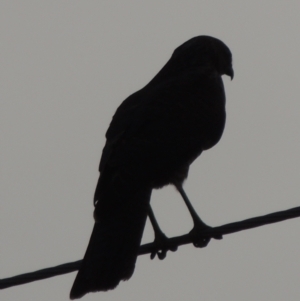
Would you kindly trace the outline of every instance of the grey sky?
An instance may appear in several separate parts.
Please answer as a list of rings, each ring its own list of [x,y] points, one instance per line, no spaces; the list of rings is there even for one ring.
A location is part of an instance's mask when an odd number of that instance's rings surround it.
[[[221,142],[211,150],[202,154],[192,166],[185,188],[190,198],[204,221],[214,226],[300,205],[299,193],[300,175],[300,117],[299,91],[300,41],[299,1],[162,1],[36,1],[2,0],[0,4],[0,148],[0,197],[1,201],[0,220],[0,279],[79,259],[83,256],[92,228],[92,198],[98,175],[98,167],[107,127],[116,108],[127,96],[142,87],[158,72],[176,47],[193,36],[204,34],[214,36],[225,42],[233,52],[235,76],[234,81],[224,78],[227,97],[227,124]],[[87,295],[83,300],[221,300],[298,300],[300,293],[299,279],[300,269],[300,218],[227,236],[221,241],[212,241],[206,249],[201,250],[186,246],[171,254],[163,261],[151,261],[148,255],[139,257],[135,274],[129,282],[123,282],[115,291]],[[152,204],[162,227],[168,236],[183,234],[191,229],[192,223],[180,197],[171,186],[153,193]],[[66,275],[0,291],[0,300],[66,300],[76,273]],[[153,236],[151,228],[147,226],[142,242],[150,242]]]

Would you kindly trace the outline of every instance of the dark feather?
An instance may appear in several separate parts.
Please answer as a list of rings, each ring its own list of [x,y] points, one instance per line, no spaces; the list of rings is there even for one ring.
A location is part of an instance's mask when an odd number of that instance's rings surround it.
[[[176,49],[170,59],[162,69],[145,87],[128,97],[118,108],[106,133],[106,142],[99,167],[100,175],[94,198],[96,223],[82,264],[71,291],[71,299],[78,298],[89,292],[113,289],[120,281],[130,278],[133,272],[146,219],[152,189],[162,187],[168,184],[181,184],[187,176],[190,164],[205,150],[214,146],[221,138],[225,123],[225,94],[221,75],[226,74],[233,78],[232,60],[230,51],[224,43],[217,39],[206,36],[199,36],[188,41]]]

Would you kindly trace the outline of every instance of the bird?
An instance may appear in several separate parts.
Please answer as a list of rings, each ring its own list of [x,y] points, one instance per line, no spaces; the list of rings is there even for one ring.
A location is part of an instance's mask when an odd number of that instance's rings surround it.
[[[155,232],[158,249],[164,249],[160,244],[162,236],[150,206],[151,193],[153,189],[158,189],[170,184],[175,186],[185,201],[194,221],[194,227],[191,232],[195,238],[194,245],[201,244],[196,237],[196,232],[208,226],[203,222],[192,207],[182,187],[183,183],[187,177],[190,165],[202,152],[211,148],[219,142],[225,126],[226,114],[225,106],[226,100],[222,75],[227,75],[232,79],[234,75],[231,50],[220,40],[211,36],[201,35],[190,39],[175,49],[169,60],[152,80],[142,88],[125,99],[117,109],[106,133],[106,143],[103,149],[99,167],[100,174],[94,196],[94,226],[87,249],[70,293],[70,299],[77,299],[90,292],[107,291],[115,288],[121,280],[128,280],[133,274],[147,217],[149,216]]]

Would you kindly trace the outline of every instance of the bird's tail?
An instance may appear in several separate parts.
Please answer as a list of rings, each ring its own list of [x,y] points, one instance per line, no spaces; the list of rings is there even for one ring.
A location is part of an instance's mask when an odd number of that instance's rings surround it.
[[[146,220],[151,193],[151,189],[140,186],[137,187],[136,181],[132,181],[124,183],[119,179],[114,179],[114,183],[105,187],[102,190],[95,209],[95,217],[96,221],[93,230],[84,258],[70,293],[70,299],[80,298],[88,292],[105,291],[115,288],[121,280],[127,280],[132,276]],[[96,192],[100,190],[97,187]],[[99,180],[98,186],[101,184]]]

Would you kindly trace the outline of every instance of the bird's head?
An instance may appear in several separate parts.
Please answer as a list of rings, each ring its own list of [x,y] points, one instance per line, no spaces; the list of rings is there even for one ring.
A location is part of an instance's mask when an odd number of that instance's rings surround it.
[[[221,75],[228,75],[233,80],[234,74],[232,63],[232,56],[231,52],[227,46],[223,42],[218,39],[208,36],[197,36],[187,41],[177,48],[175,50],[173,54],[171,59],[180,60],[185,66],[190,67],[197,68],[197,66],[204,68],[212,69]]]

